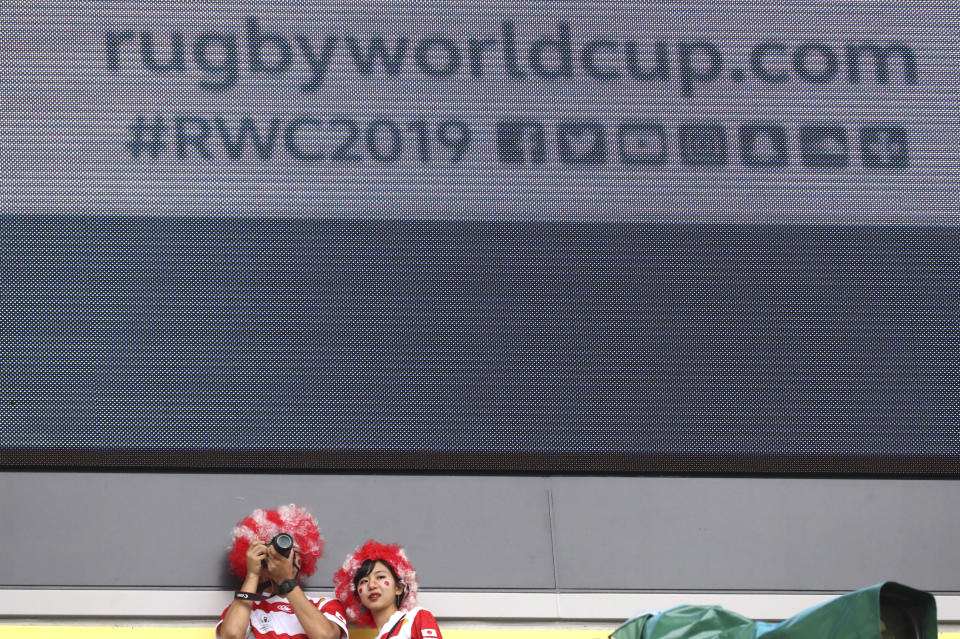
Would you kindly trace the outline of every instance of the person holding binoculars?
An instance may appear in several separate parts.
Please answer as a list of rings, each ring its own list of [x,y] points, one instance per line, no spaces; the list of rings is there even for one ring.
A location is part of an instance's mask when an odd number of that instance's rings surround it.
[[[234,600],[221,616],[216,629],[218,639],[347,639],[348,633],[345,611],[338,599],[308,598],[300,586],[300,576],[307,577],[315,571],[317,559],[322,555],[323,542],[317,523],[306,509],[292,504],[267,511],[259,509],[237,524],[233,532],[233,542],[229,555],[231,570],[243,580]]]

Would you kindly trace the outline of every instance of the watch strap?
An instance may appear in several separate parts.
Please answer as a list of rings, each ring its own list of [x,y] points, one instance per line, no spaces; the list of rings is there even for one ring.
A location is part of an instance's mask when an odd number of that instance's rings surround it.
[[[291,578],[278,583],[276,591],[278,595],[284,596],[286,595],[299,585],[297,578]]]

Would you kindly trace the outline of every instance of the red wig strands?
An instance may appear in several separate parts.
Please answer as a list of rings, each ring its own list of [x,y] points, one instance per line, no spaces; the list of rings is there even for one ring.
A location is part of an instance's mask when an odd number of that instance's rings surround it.
[[[309,576],[315,571],[318,558],[322,556],[324,544],[317,522],[305,508],[293,504],[289,504],[270,510],[257,509],[248,517],[239,522],[232,531],[232,542],[228,556],[231,571],[243,579],[246,575],[246,552],[253,541],[259,540],[268,543],[278,534],[282,532],[288,533],[294,538],[295,548],[300,557],[300,571],[303,576]]]
[[[353,587],[353,578],[365,560],[383,561],[391,566],[399,578],[407,586],[407,592],[400,605],[400,610],[407,611],[416,607],[418,588],[417,576],[402,547],[394,544],[382,544],[370,539],[349,556],[333,578],[336,596],[345,608],[349,619],[357,625],[371,627],[375,626],[372,616],[362,604]]]

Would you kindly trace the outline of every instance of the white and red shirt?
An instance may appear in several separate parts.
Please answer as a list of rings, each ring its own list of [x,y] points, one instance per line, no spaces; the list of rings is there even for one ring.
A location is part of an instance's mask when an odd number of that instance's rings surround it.
[[[287,599],[278,595],[274,595],[264,600],[254,600],[245,639],[308,639],[306,634],[294,612],[293,608]],[[339,600],[323,598],[317,599],[307,597],[327,618],[341,629],[341,639],[347,639],[348,633],[345,611]],[[216,628],[216,634],[219,638],[220,626],[226,613],[226,608],[221,615]]]
[[[430,611],[420,607],[417,607],[407,612],[398,611],[384,624],[376,639],[443,639],[435,618]]]

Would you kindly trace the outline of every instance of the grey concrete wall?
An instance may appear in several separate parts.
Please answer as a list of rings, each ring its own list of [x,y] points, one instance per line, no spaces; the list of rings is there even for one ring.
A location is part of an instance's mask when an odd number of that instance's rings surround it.
[[[960,560],[953,541],[960,537],[960,481],[920,480],[734,479],[694,478],[298,475],[0,472],[0,541],[4,549],[0,570],[0,587],[117,587],[232,588],[235,582],[226,569],[225,551],[233,525],[255,508],[294,502],[307,506],[318,516],[328,547],[309,585],[323,589],[347,553],[368,538],[405,544],[419,572],[422,588],[459,590],[600,591],[634,590],[749,591],[846,590],[888,579],[943,593],[960,592]]]

